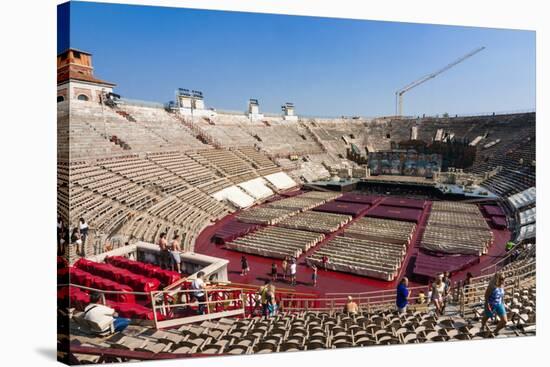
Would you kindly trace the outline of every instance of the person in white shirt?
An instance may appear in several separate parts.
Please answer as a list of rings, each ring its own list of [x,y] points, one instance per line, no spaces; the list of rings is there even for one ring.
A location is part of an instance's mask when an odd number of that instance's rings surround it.
[[[290,269],[291,283],[294,287],[296,284],[296,280],[297,266],[296,261],[292,261],[291,265],[290,263]]]
[[[197,273],[197,278],[193,281],[191,285],[191,289],[194,290],[193,295],[195,299],[199,302],[198,311],[199,314],[204,314],[207,306],[205,303],[206,302],[205,287],[204,277],[205,273],[201,271]]]
[[[130,324],[130,319],[119,317],[115,310],[107,306],[100,304],[101,296],[97,293],[92,293],[90,296],[91,303],[84,309],[84,319],[92,322],[96,324],[101,332],[108,331],[111,327],[112,324],[116,333],[123,330]]]
[[[436,281],[432,285],[432,289],[431,298],[433,305],[434,303],[436,315],[440,315],[443,313],[444,307],[445,284],[443,281],[443,274],[437,275]]]
[[[86,244],[86,241],[88,234],[89,227],[85,220],[81,217],[78,224],[81,239],[83,246]],[[100,253],[98,249],[94,247],[94,255],[96,255]]]
[[[85,253],[83,243],[80,232],[78,227],[74,227],[72,231],[71,238],[70,237],[71,243],[76,244],[76,252],[80,255],[85,257]]]
[[[84,218],[80,218],[79,221],[79,229],[84,241],[85,242],[88,232],[89,227]]]

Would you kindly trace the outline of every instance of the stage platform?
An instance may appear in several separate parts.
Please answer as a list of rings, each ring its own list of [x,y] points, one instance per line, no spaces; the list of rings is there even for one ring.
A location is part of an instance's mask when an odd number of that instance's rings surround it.
[[[345,193],[340,197],[335,200],[338,201],[343,202],[358,203],[367,204],[371,204],[371,205],[378,201],[381,197],[379,196],[369,195],[359,194],[349,193]]]
[[[382,205],[389,206],[409,208],[418,209],[422,210],[427,202],[424,200],[406,198],[394,197],[387,197],[383,200]]]
[[[352,215],[353,217],[357,217],[364,213],[370,206],[369,204],[353,203],[336,201],[332,201],[324,204],[312,209],[314,211],[322,212],[339,214],[348,215]]]
[[[371,217],[396,220],[418,223],[423,213],[423,209],[418,209],[402,207],[392,206],[382,204],[373,209],[368,211],[366,215],[367,217]]]
[[[348,179],[332,180],[315,181],[303,186],[310,186],[314,188],[316,187],[327,190],[345,192],[349,192],[357,189],[357,186],[361,180],[353,178]]]
[[[360,180],[363,182],[371,183],[395,184],[413,185],[420,186],[435,187],[436,183],[433,179],[429,179],[424,177],[409,176],[389,175],[379,175],[375,176],[369,176]]]
[[[495,200],[499,197],[488,190],[482,187],[478,186],[473,186],[465,187],[457,185],[445,184],[438,183],[434,187],[441,192],[446,195],[462,196],[470,199],[475,198]]]

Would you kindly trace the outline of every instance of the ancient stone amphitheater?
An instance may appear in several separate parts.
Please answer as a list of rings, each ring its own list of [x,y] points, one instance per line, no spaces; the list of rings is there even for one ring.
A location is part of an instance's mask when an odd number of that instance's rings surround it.
[[[274,114],[251,120],[246,114],[219,111],[208,117],[184,116],[162,107],[128,102],[112,105],[76,100],[58,102],[58,215],[72,229],[83,216],[91,228],[82,254],[71,244],[59,260],[60,312],[69,318],[59,331],[60,350],[73,349],[59,358],[76,363],[161,359],[217,354],[241,354],[502,337],[535,334],[536,310],[535,268],[535,113],[443,118],[300,118],[290,121]],[[417,140],[429,142],[439,139],[470,141],[476,152],[474,163],[464,171],[481,174],[491,172],[479,185],[497,196],[491,205],[425,197],[403,200],[402,195],[334,192],[323,189],[313,190],[312,182],[329,179],[343,171],[358,179],[367,176],[365,166],[349,158],[354,148],[370,152],[392,149],[392,142],[409,141],[412,126],[417,126]],[[193,271],[174,274],[155,265],[121,257],[102,257],[102,253],[137,246],[150,250],[162,233],[182,235],[183,252],[215,256],[227,260],[230,282],[217,282],[210,294],[207,317],[177,323],[194,308],[188,282]],[[393,311],[396,281],[405,275],[433,275],[450,268],[456,279],[446,315],[436,315],[430,306],[420,302],[400,316]],[[255,296],[274,260],[296,257],[301,273],[296,287],[279,287],[276,300],[282,312],[268,319],[257,315]],[[511,323],[498,335],[480,329],[483,292],[497,270],[508,274],[505,301]],[[107,335],[93,332],[80,314],[92,290],[103,292],[109,305],[133,322],[125,331]],[[239,283],[240,255],[250,256],[254,276]],[[328,268],[318,277],[324,288],[319,290],[309,284],[309,269],[313,265]],[[412,282],[415,303],[427,289],[427,279],[420,277]],[[353,316],[342,312],[346,299],[353,294],[361,310]],[[522,250],[512,256],[504,252],[505,242],[512,240]],[[467,270],[476,276],[467,287],[461,284]]]

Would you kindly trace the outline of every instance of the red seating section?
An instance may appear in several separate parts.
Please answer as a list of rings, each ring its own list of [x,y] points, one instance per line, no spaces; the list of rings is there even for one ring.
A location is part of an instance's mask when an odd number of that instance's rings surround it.
[[[126,269],[116,267],[110,264],[94,262],[83,258],[80,258],[74,265],[74,267],[84,270],[94,275],[113,280],[118,283],[129,286],[131,290],[139,292],[149,292],[157,290],[160,286],[160,282],[158,279],[146,277],[142,275],[136,274]]]
[[[158,290],[161,284],[170,285],[181,278],[180,273],[162,269],[160,267],[131,260],[118,256],[105,259],[107,263],[98,263],[82,258],[77,261],[71,268],[58,268],[58,282],[62,284],[69,283],[69,276],[72,284],[108,291],[129,292],[121,294],[105,294],[106,304],[116,310],[119,316],[134,319],[154,320],[154,315],[151,309],[136,302],[135,295],[130,292],[148,292]],[[90,303],[90,296],[88,292],[77,287],[61,287],[58,291],[58,300],[69,301],[72,307],[82,310]],[[164,316],[157,312],[157,320],[163,320]]]
[[[133,273],[159,281],[164,286],[168,286],[181,278],[180,274],[174,271],[166,270],[151,264],[147,264],[137,261],[131,260],[121,256],[115,256],[111,257],[107,257],[105,261],[115,267],[125,269]]]
[[[129,286],[120,284],[114,281],[90,273],[75,267],[71,267],[69,271],[70,273],[70,279],[71,283],[88,287],[102,290],[122,292],[132,292],[133,290]],[[130,293],[126,293],[122,294],[106,294],[106,298],[112,300],[119,302],[135,303],[135,296]]]
[[[154,319],[153,312],[150,308],[134,303],[118,302],[107,299],[106,304],[117,312],[120,317],[135,319],[152,320]],[[81,289],[76,287],[63,287],[58,290],[57,294],[58,300],[65,301],[69,301],[71,306],[83,311],[90,302],[90,297],[88,293]],[[164,320],[164,316],[157,311],[157,320],[161,321]]]
[[[147,307],[138,304],[124,303],[109,301],[108,300],[106,305],[116,310],[120,317],[135,319],[154,320],[153,310]],[[161,313],[157,312],[157,320],[161,321],[164,320],[164,316]]]
[[[70,303],[72,307],[76,307],[78,309],[83,309],[86,305],[90,303],[90,298],[89,294],[79,288],[75,287],[63,287],[58,290],[57,294],[58,300],[66,300],[68,297]]]

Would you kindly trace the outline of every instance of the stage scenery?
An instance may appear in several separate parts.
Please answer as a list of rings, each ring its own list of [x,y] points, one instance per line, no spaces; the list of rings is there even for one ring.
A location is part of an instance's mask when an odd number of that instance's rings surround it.
[[[59,5],[57,72],[57,194],[58,360],[72,365],[168,359],[522,337],[536,334],[536,184],[535,33],[529,31],[433,25],[77,2]]]

